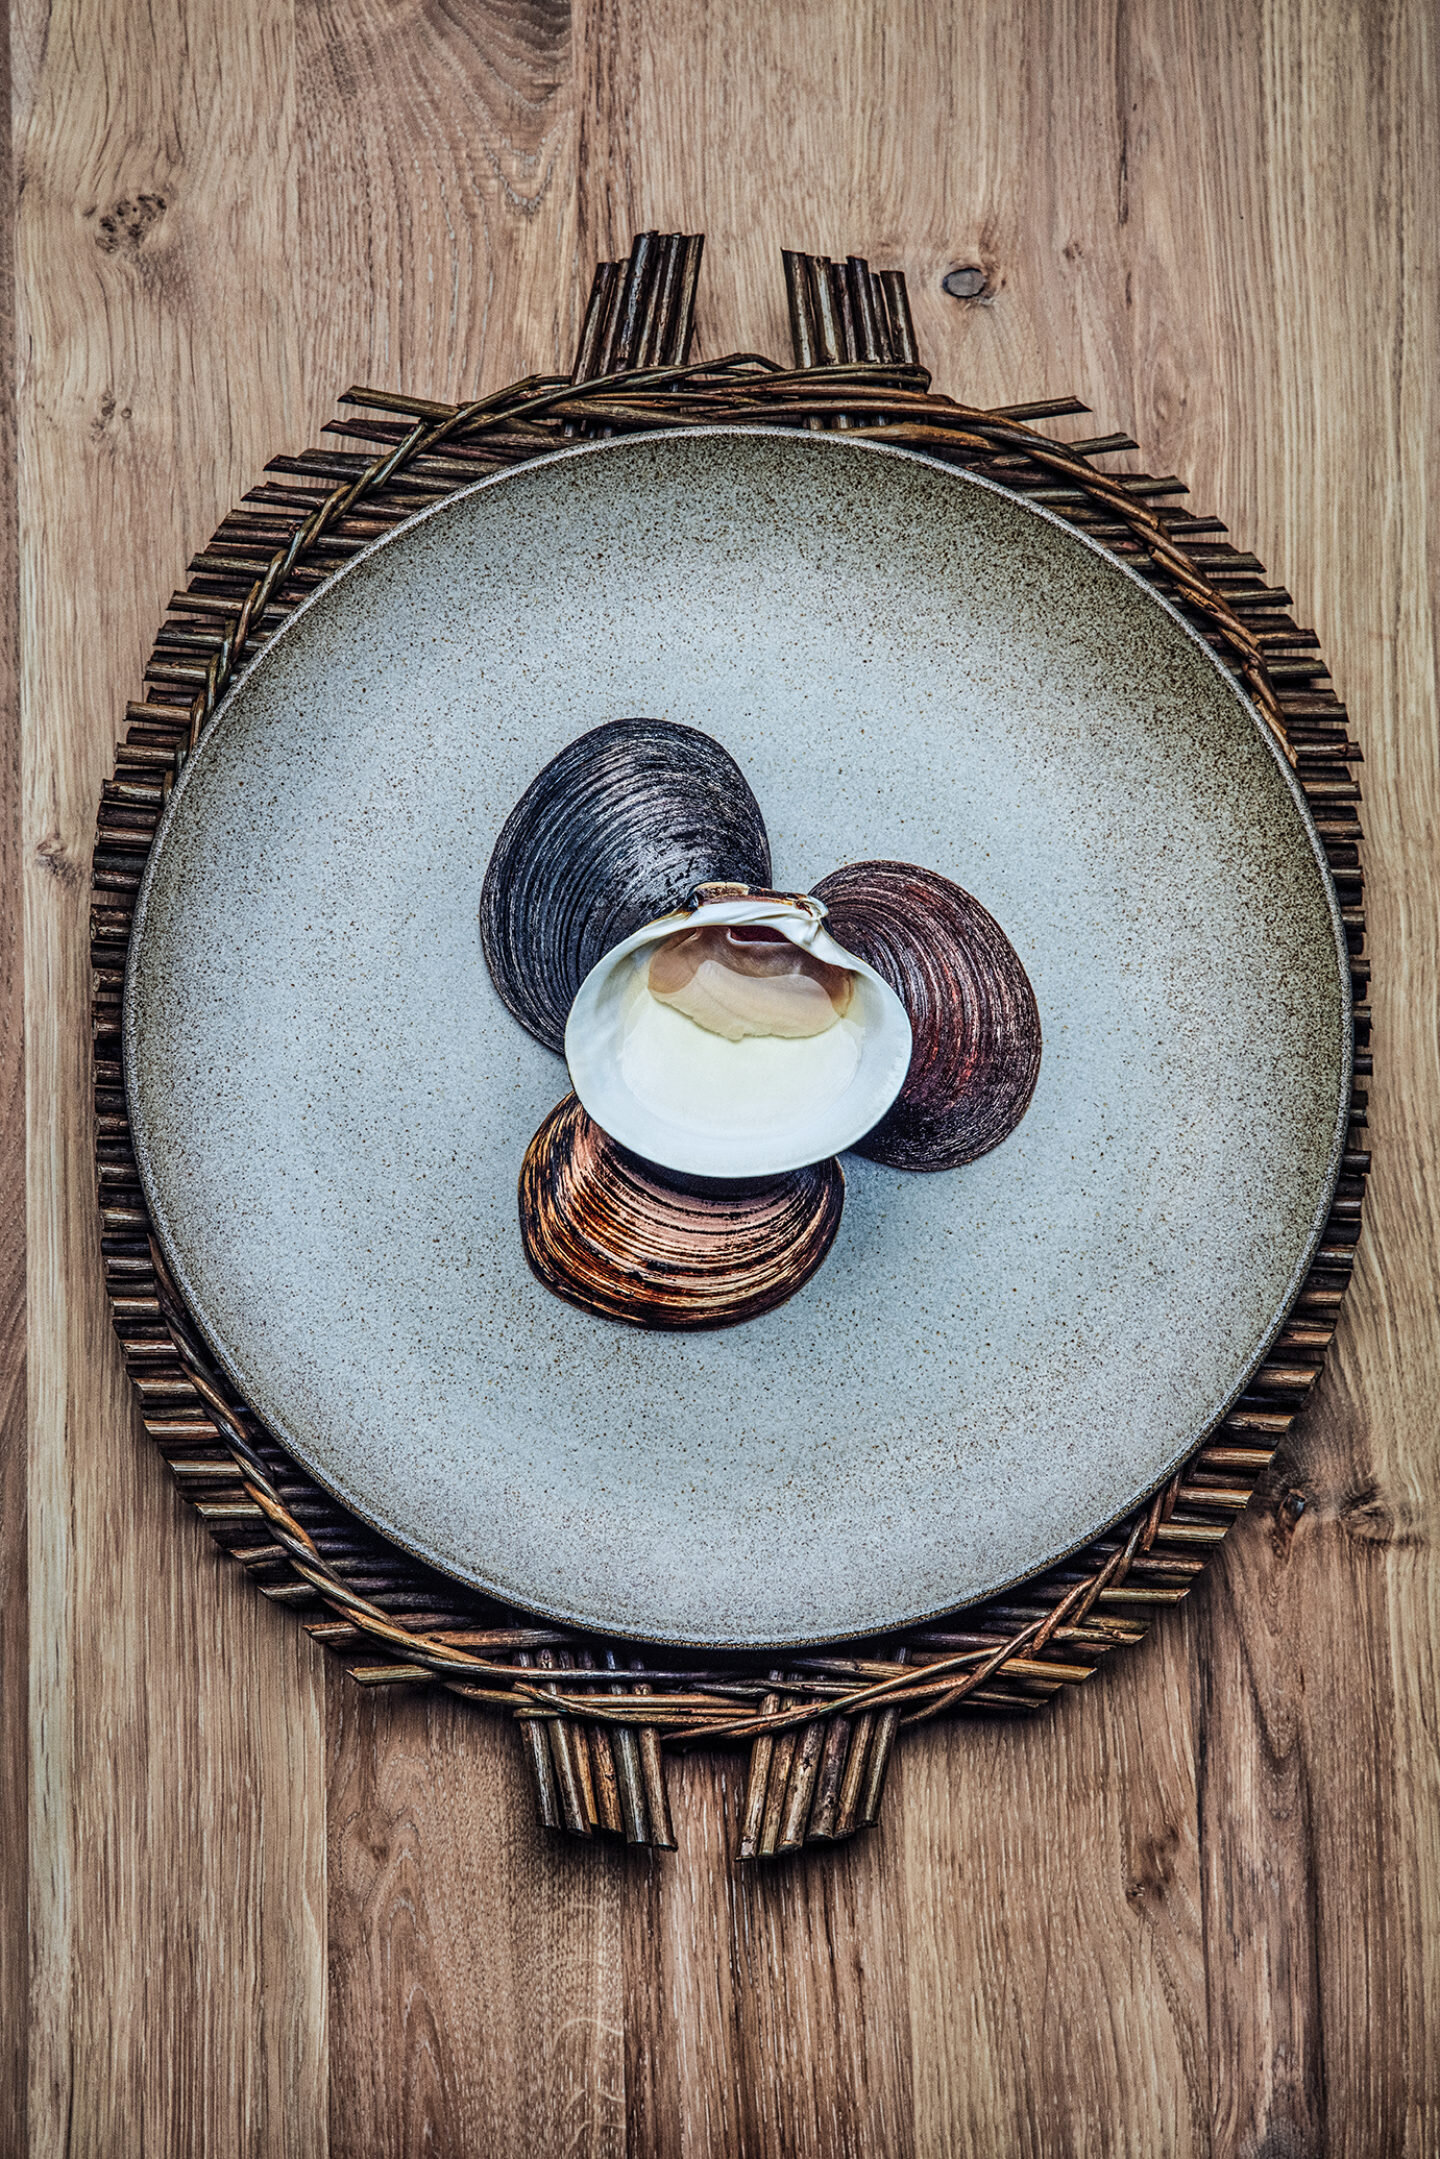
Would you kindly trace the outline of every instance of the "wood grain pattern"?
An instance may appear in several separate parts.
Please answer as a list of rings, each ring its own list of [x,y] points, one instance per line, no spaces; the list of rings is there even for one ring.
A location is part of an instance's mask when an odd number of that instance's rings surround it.
[[[18,779],[24,936],[27,1365],[13,1327],[0,1338],[4,1400],[26,1388],[24,1491],[0,1484],[6,1739],[25,1747],[27,1797],[0,1785],[7,1849],[24,1849],[32,1963],[0,1961],[6,2044],[24,2026],[29,2129],[0,2080],[0,2148],[48,2154],[897,2153],[1427,2157],[1440,2142],[1440,1758],[1436,1728],[1435,1414],[1440,1392],[1433,1225],[1440,1177],[1435,579],[1437,26],[1425,0],[983,0],[975,8],[556,0],[158,0],[26,0],[15,15],[22,752]],[[1076,433],[1127,428],[1286,583],[1321,637],[1365,748],[1370,921],[1377,964],[1373,1209],[1336,1355],[1275,1477],[1184,1614],[1033,1728],[936,1728],[902,1751],[880,1831],[846,1852],[728,1874],[744,1762],[687,1761],[673,1858],[552,1849],[531,1826],[510,1736],[443,1700],[362,1697],[208,1548],[139,1441],[101,1301],[88,1150],[84,883],[95,797],[152,628],[189,555],[283,435],[300,447],[355,378],[449,398],[558,361],[571,349],[590,265],[644,224],[708,233],[698,341],[788,349],[779,248],[855,249],[908,270],[922,348],[943,390],[984,401],[1077,388],[1096,412]],[[939,277],[974,264],[983,292],[955,301]],[[16,1033],[0,973],[0,1034],[13,1080]]]
[[[26,1030],[28,1128],[31,2018],[28,2074],[31,2149],[38,2151],[206,2150],[305,2153],[323,2145],[325,2030],[323,1687],[319,1653],[221,1568],[187,1524],[178,1547],[170,1493],[133,1447],[134,1415],[107,1336],[80,1092],[88,1083],[83,952],[93,797],[163,583],[181,573],[194,530],[251,477],[277,421],[253,400],[228,408],[227,381],[293,380],[295,335],[274,303],[279,233],[267,219],[247,230],[234,179],[289,156],[290,114],[273,93],[278,17],[261,9],[109,15],[80,5],[32,26],[19,158],[26,211],[18,226]]]
[[[11,69],[8,20],[0,33],[0,121],[5,140],[0,246],[0,490],[0,830],[0,1176],[12,1199],[0,1219],[0,2124],[11,2124],[17,2148],[25,2145],[29,1965],[27,1935],[29,1729],[25,1416],[27,1392],[24,1207],[15,1203],[25,1184],[22,898],[18,681],[18,575],[14,400],[13,162],[10,156]]]

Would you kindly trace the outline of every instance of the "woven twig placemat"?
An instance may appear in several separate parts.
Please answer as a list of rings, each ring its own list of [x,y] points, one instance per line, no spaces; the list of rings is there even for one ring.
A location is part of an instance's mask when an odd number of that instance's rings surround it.
[[[584,1837],[606,1832],[638,1845],[673,1846],[663,1744],[749,1745],[739,1852],[753,1858],[844,1838],[876,1822],[897,1731],[954,1711],[1030,1713],[1143,1634],[1160,1609],[1181,1601],[1265,1473],[1319,1375],[1351,1273],[1364,1193],[1369,1021],[1355,747],[1312,632],[1299,628],[1255,557],[1232,547],[1219,520],[1185,510],[1181,480],[1104,469],[1100,461],[1137,447],[1122,433],[1062,444],[1039,424],[1086,410],[1070,397],[981,411],[933,395],[917,353],[903,274],[786,255],[795,366],[748,354],[697,364],[689,359],[700,237],[641,234],[625,263],[599,265],[572,374],[530,378],[461,408],[370,389],[348,391],[321,447],[277,458],[190,566],[190,584],[173,597],[99,807],[92,915],[97,1153],[103,1249],[111,1310],[148,1432],[219,1544],[367,1686],[440,1684],[517,1722],[542,1823]],[[807,1655],[671,1654],[530,1622],[423,1566],[367,1528],[297,1468],[221,1375],[163,1264],[131,1154],[121,1062],[121,997],[134,900],[167,792],[233,676],[296,606],[362,548],[417,511],[483,476],[588,435],[742,421],[794,428],[841,427],[976,471],[1046,507],[1116,554],[1177,605],[1241,682],[1297,773],[1331,866],[1350,946],[1357,1042],[1348,1152],[1323,1241],[1274,1348],[1222,1423],[1158,1493],[1100,1538],[1027,1584],[910,1634]]]

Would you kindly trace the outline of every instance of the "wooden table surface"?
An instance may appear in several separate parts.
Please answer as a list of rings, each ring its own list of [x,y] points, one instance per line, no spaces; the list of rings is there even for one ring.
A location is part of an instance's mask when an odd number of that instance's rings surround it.
[[[5,663],[22,721],[5,746],[2,1127],[3,1743],[0,1747],[0,2153],[111,2155],[860,2155],[1414,2155],[1440,2152],[1440,1810],[1437,1806],[1435,1209],[1440,1198],[1435,643],[1437,14],[1427,0],[648,0],[24,0],[13,23],[18,495],[6,495]],[[644,225],[707,231],[699,348],[785,351],[782,244],[904,265],[937,387],[982,402],[1074,391],[1251,545],[1317,628],[1363,745],[1375,1006],[1374,1191],[1355,1290],[1326,1379],[1270,1483],[1188,1605],[1034,1726],[933,1728],[903,1747],[880,1831],[843,1851],[743,1873],[732,1861],[739,1759],[690,1762],[679,1780],[682,1851],[661,1859],[548,1844],[532,1825],[513,1734],[440,1697],[366,1697],[213,1551],[139,1433],[102,1299],[87,1096],[87,878],[96,800],[150,637],[191,553],[276,449],[303,447],[352,379],[451,399],[569,359],[590,264]],[[938,282],[956,264],[984,269],[983,297],[951,300]]]

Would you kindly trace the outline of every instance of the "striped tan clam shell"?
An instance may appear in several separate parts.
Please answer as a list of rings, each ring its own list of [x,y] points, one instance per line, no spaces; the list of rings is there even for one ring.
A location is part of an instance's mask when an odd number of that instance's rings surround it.
[[[834,1158],[743,1186],[677,1182],[613,1143],[571,1095],[551,1112],[529,1144],[519,1178],[520,1223],[527,1261],[546,1289],[589,1312],[636,1326],[669,1330],[719,1328],[753,1318],[782,1303],[810,1279],[829,1251],[838,1229],[844,1198],[844,1174]]]

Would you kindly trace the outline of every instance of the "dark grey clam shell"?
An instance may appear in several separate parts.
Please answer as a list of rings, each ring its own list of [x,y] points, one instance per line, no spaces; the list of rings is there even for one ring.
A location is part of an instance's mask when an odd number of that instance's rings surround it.
[[[905,1085],[885,1116],[855,1150],[894,1167],[910,1170],[947,1170],[977,1158],[1001,1142],[1020,1122],[1032,1098],[1040,1067],[1041,1035],[1037,1002],[1022,963],[997,922],[971,894],[934,872],[898,861],[867,861],[834,871],[812,889],[829,909],[827,928],[840,944],[868,962],[898,994],[911,1021],[914,1046]]]
[[[530,1143],[520,1173],[518,1196],[522,1237],[530,1269],[552,1293],[594,1314],[631,1325],[660,1330],[700,1330],[734,1325],[777,1307],[814,1274],[831,1248],[840,1223],[846,1183],[835,1158],[741,1186],[678,1180],[615,1144],[570,1094],[550,1113]]]
[[[629,717],[604,724],[573,741],[541,771],[516,804],[497,839],[481,889],[480,922],[485,958],[498,993],[513,1015],[548,1048],[561,1052],[567,1015],[580,984],[602,955],[639,928],[683,902],[695,885],[720,879],[768,887],[771,855],[761,813],[738,765],[716,741],[696,729],[662,720]]]

